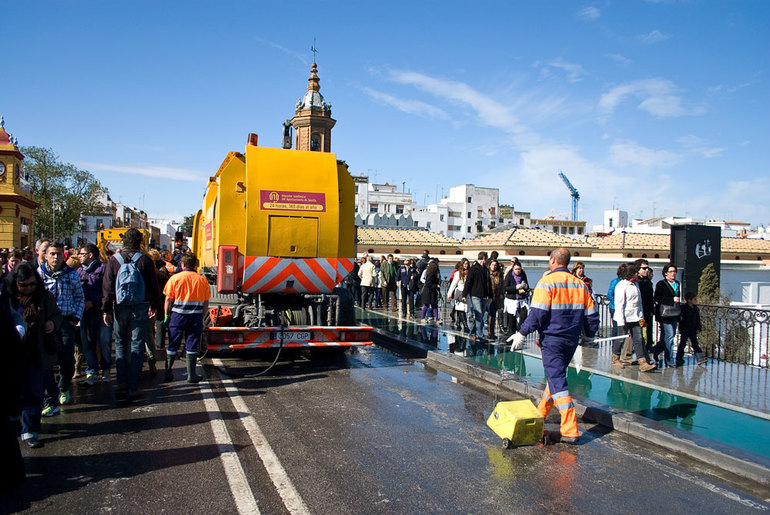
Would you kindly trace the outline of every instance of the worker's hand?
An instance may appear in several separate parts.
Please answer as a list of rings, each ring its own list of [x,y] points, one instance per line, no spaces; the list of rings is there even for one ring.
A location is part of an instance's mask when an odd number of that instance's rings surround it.
[[[168,328],[168,327],[170,323],[170,316],[168,315],[166,315],[163,321],[163,324],[164,328]]]
[[[114,319],[112,315],[105,313],[103,315],[103,320],[105,325],[109,327],[113,326]]]
[[[518,350],[522,348],[525,340],[525,336],[519,332],[517,332],[506,340],[512,343],[511,347],[511,351]]]

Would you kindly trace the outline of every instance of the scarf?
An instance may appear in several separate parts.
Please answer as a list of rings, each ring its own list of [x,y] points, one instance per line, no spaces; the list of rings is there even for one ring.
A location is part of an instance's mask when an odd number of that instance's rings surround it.
[[[39,308],[35,302],[32,295],[28,295],[26,296],[19,296],[18,300],[20,305],[25,308],[22,316],[25,321],[30,326],[38,321],[40,315]]]
[[[49,269],[47,262],[42,265],[43,272],[45,273],[54,279],[58,281],[62,277],[63,277],[66,271],[67,266],[62,266],[60,269],[53,271]]]

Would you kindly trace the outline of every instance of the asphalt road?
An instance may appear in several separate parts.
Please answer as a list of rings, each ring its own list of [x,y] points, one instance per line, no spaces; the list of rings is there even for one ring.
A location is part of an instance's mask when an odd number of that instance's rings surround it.
[[[61,415],[44,421],[42,449],[24,451],[29,479],[13,496],[0,498],[2,512],[22,510],[44,513],[412,513],[643,513],[656,512],[737,513],[770,510],[770,492],[706,470],[682,457],[671,456],[619,434],[594,432],[588,426],[581,445],[529,446],[506,450],[484,422],[498,400],[492,393],[473,388],[445,374],[371,346],[333,363],[315,363],[303,359],[281,364],[262,377],[239,377],[264,370],[252,360],[222,359],[205,371],[210,380],[197,386],[184,383],[182,366],[177,363],[175,383],[161,384],[161,375],[146,378],[145,398],[129,403],[116,402],[109,384],[77,388],[75,405],[65,407]],[[557,429],[559,420],[553,417],[548,428]]]

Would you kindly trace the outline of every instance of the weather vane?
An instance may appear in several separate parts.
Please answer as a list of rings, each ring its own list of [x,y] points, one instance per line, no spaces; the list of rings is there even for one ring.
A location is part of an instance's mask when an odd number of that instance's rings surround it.
[[[314,41],[312,47],[311,45],[311,50],[313,53],[313,60],[314,64],[316,62],[316,58],[317,50],[315,44],[316,46],[316,39],[314,36]]]

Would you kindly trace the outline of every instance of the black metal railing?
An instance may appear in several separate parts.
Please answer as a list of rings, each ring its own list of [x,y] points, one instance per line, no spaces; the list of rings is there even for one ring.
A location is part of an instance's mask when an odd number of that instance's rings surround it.
[[[703,329],[698,338],[701,348],[707,357],[727,362],[754,366],[768,369],[768,356],[770,352],[770,310],[731,306],[699,304]],[[611,336],[611,319],[609,307],[609,300],[606,295],[598,294],[594,296],[600,316],[600,328],[598,337],[602,338]],[[659,323],[653,323],[653,337],[656,342],[659,337]]]

